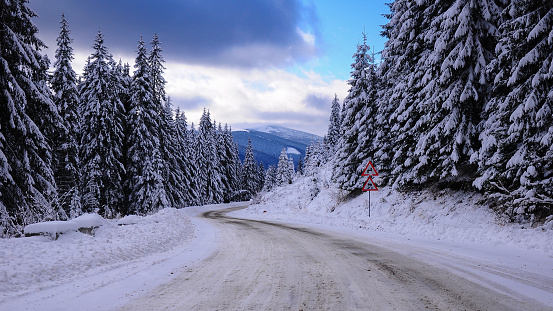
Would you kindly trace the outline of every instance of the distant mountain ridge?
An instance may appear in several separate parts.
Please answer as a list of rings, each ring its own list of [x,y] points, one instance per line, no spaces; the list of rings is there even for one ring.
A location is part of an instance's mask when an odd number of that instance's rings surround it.
[[[282,149],[286,148],[288,154],[293,160],[296,167],[300,158],[305,158],[305,151],[312,141],[323,140],[320,136],[313,134],[276,125],[269,125],[251,129],[239,130],[233,130],[232,133],[234,140],[237,143],[240,157],[243,160],[248,141],[251,138],[255,158],[258,162],[262,162],[266,170],[269,165],[276,165]]]

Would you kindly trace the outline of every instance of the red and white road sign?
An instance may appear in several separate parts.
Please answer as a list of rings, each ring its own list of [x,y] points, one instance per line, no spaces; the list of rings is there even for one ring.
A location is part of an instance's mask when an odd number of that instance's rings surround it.
[[[378,174],[372,163],[372,161],[369,161],[367,165],[362,174],[362,176],[364,176],[368,177],[367,181],[365,182],[363,186],[362,191],[378,191],[378,189],[376,185],[372,179],[372,177],[377,176],[378,176]]]

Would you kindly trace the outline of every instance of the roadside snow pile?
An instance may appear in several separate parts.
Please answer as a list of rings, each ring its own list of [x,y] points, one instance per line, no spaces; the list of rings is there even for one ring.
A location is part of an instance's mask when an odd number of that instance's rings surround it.
[[[76,226],[95,227],[100,223],[104,224],[95,230],[95,237],[78,232],[68,232],[59,236],[56,241],[44,236],[38,236],[23,238],[0,239],[0,302],[5,297],[59,284],[74,279],[109,270],[124,263],[157,253],[168,251],[178,246],[186,245],[193,238],[194,228],[185,211],[169,208],[150,216],[142,217],[131,217],[129,223],[136,223],[135,225],[117,226],[118,220],[105,220],[99,216],[85,215],[67,223],[72,223]]]
[[[344,198],[342,192],[330,184],[330,172],[321,171],[313,177],[302,177],[293,184],[278,188],[257,198],[248,209],[236,212],[230,215],[267,220],[278,220],[292,222],[300,222],[377,231],[459,242],[473,242],[490,245],[511,245],[525,249],[535,249],[553,255],[553,230],[551,230],[551,222],[541,227],[522,229],[521,225],[510,223],[496,215],[488,208],[478,205],[482,195],[458,191],[444,190],[437,193],[426,191],[407,193],[399,193],[387,187],[371,193],[371,203],[370,218],[367,204],[369,192],[351,199]]]
[[[84,229],[88,230],[90,234],[93,228],[97,228],[107,223],[100,215],[93,213],[95,214],[84,214],[72,220],[66,221],[53,221],[43,222],[27,225],[24,229],[24,235],[46,235],[53,239],[57,239],[60,235],[72,231],[76,231]]]
[[[107,223],[105,219],[99,215],[95,213],[90,213],[92,214],[84,214],[70,221],[76,223],[79,227],[80,228],[94,228],[99,227]]]
[[[70,221],[50,221],[44,222],[36,223],[28,225],[24,228],[24,234],[27,235],[43,234],[48,235],[53,239],[57,238],[57,235],[71,231],[76,231],[79,229],[79,225],[77,223]]]

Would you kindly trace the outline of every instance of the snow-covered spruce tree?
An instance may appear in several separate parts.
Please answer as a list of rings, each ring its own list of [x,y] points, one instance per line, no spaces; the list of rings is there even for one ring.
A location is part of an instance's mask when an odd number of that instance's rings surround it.
[[[79,154],[81,162],[82,207],[84,212],[97,212],[106,217],[114,217],[123,212],[123,193],[122,180],[125,170],[122,163],[123,131],[124,108],[118,94],[122,86],[114,84],[119,80],[115,75],[115,71],[110,65],[114,64],[112,57],[107,51],[102,34],[98,32],[93,46],[94,52],[90,57],[85,79],[80,88],[80,100],[82,107],[81,141]]]
[[[237,150],[234,143],[230,129],[226,124],[223,130],[219,123],[218,136],[218,140],[217,144],[222,174],[223,190],[224,188],[223,198],[225,202],[230,202],[234,193],[239,190],[240,181],[238,173],[240,164]]]
[[[187,191],[188,185],[183,170],[186,166],[185,160],[179,151],[181,150],[176,137],[176,127],[174,115],[170,100],[166,100],[163,108],[161,122],[159,129],[160,147],[161,156],[163,160],[163,166],[162,173],[166,193],[169,199],[170,205],[174,207],[181,207],[189,205],[187,202]],[[158,101],[154,101],[157,105]]]
[[[128,214],[134,214],[143,215],[157,211],[169,205],[163,182],[162,174],[164,165],[160,150],[159,131],[161,116],[154,100],[152,85],[150,78],[150,68],[147,57],[147,51],[142,37],[139,41],[130,91],[131,97],[129,110],[127,114],[128,138],[127,169],[127,178],[125,187],[129,189],[128,206]]]
[[[277,170],[275,166],[274,165],[270,165],[265,174],[265,177],[263,190],[266,191],[270,191],[274,188],[276,184],[276,180]]]
[[[128,153],[131,135],[129,126],[128,125],[128,114],[131,109],[131,89],[132,78],[130,75],[130,65],[127,63],[123,65],[121,59],[114,69],[114,72],[119,78],[122,88],[119,92],[119,97],[123,107],[124,116],[123,121],[123,143],[122,152],[123,156],[121,160],[124,167],[127,168],[129,164],[127,162],[129,158]],[[125,210],[124,213],[127,213],[129,209],[128,200],[131,191],[128,186],[129,174],[125,169],[125,173],[122,175],[123,187],[123,194]]]
[[[374,154],[375,150],[374,146],[375,138],[379,129],[376,124],[383,122],[378,114],[378,92],[380,85],[380,78],[377,76],[374,52],[369,56],[369,65],[365,69],[364,78],[362,83],[366,83],[366,89],[361,88],[359,94],[352,97],[348,100],[358,100],[364,103],[361,113],[361,118],[357,121],[359,125],[355,125],[359,132],[357,149],[355,151],[359,165],[356,171],[358,173],[356,177],[361,179],[361,182],[364,182],[360,175],[369,161],[374,159]],[[366,40],[366,36],[364,33],[364,43]]]
[[[200,194],[203,204],[213,204],[223,202],[222,190],[223,186],[221,179],[220,163],[218,156],[215,138],[216,133],[210,118],[210,113],[204,109],[200,122],[198,132],[198,158],[197,163],[199,175],[199,179],[201,180],[200,189]]]
[[[186,206],[197,205],[201,204],[198,192],[198,186],[196,177],[197,173],[195,166],[195,154],[193,150],[193,134],[188,129],[186,116],[184,112],[182,112],[177,108],[175,112],[175,116],[177,151],[177,155],[182,161],[182,166],[181,170],[185,187],[185,193],[184,195]],[[168,102],[170,102],[170,98],[168,96]]]
[[[251,197],[252,196],[257,193],[258,185],[259,184],[258,179],[258,166],[253,153],[253,147],[251,143],[251,139],[248,139],[248,144],[246,148],[244,160],[242,168],[242,189],[248,191]]]
[[[185,194],[187,186],[184,180],[182,169],[185,165],[182,158],[176,156],[178,147],[175,138],[175,126],[173,112],[171,104],[166,98],[165,87],[166,82],[163,76],[164,69],[161,45],[157,35],[154,35],[151,44],[151,50],[148,58],[151,72],[150,77],[153,93],[153,100],[162,117],[159,129],[160,149],[160,153],[163,160],[163,178],[165,190],[168,197],[170,205],[177,207],[187,205]]]
[[[55,56],[56,60],[54,64],[55,69],[51,79],[51,87],[54,94],[54,101],[56,105],[63,122],[65,129],[60,131],[53,144],[54,162],[54,175],[58,189],[59,199],[59,203],[69,217],[73,218],[82,214],[80,193],[79,190],[79,175],[78,144],[79,116],[78,112],[79,106],[79,98],[77,88],[76,74],[72,67],[71,63],[73,59],[73,49],[71,46],[72,40],[69,35],[68,23],[63,14],[61,15],[61,30],[57,40],[57,48]]]
[[[306,148],[306,154],[304,168],[304,174],[308,176],[313,176],[317,172],[318,168],[323,164],[324,148],[324,144],[320,141],[311,141],[311,145]]]
[[[160,42],[157,34],[155,34],[151,42],[151,50],[149,56],[149,62],[151,69],[150,78],[152,85],[153,89],[153,93],[154,99],[160,103],[166,102],[166,97],[165,86],[166,82],[163,76],[164,70],[165,68],[163,64],[165,62],[163,58],[162,53],[161,42]]]
[[[25,225],[53,217],[51,204],[56,198],[56,186],[53,173],[51,149],[45,136],[46,131],[38,126],[43,118],[48,122],[60,119],[53,101],[45,88],[36,79],[45,75],[44,68],[41,68],[42,57],[38,51],[45,45],[35,36],[38,30],[31,20],[36,14],[28,8],[24,0],[4,1],[0,8],[0,158],[0,237],[12,236],[20,233]]]
[[[279,157],[279,161],[278,161],[277,165],[276,184],[279,186],[292,183],[293,174],[291,173],[289,159],[288,155],[286,151],[286,148],[283,148]]]
[[[477,168],[469,163],[469,159],[478,148],[478,125],[482,108],[487,100],[490,86],[486,72],[486,68],[494,56],[497,30],[495,24],[499,16],[500,9],[493,0],[461,0],[453,2],[432,2],[426,12],[432,12],[430,27],[424,30],[426,43],[433,45],[433,51],[422,56],[414,70],[424,72],[421,82],[422,88],[415,95],[417,121],[413,129],[417,141],[415,153],[406,160],[410,165],[402,179],[412,184],[440,183],[448,187],[455,186],[469,187]]]
[[[256,179],[257,183],[256,192],[260,192],[263,188],[264,186],[265,176],[266,170],[265,170],[263,162],[260,161],[258,167]],[[294,169],[293,165],[293,161],[292,164],[292,170]]]
[[[376,85],[375,68],[373,59],[369,52],[369,48],[366,43],[366,37],[363,33],[364,38],[363,43],[358,45],[357,50],[353,57],[354,61],[352,68],[351,77],[348,83],[351,87],[347,96],[344,101],[345,106],[344,119],[341,126],[343,133],[336,153],[335,164],[333,171],[333,179],[342,189],[350,191],[362,187],[361,173],[364,168],[362,163],[369,155],[365,149],[371,147],[373,135],[368,134],[367,138],[362,136],[373,131],[370,124],[362,124],[362,120],[368,123],[368,118],[374,119],[376,94]]]
[[[383,28],[382,35],[388,39],[382,52],[382,62],[378,70],[378,75],[382,84],[379,96],[376,129],[376,135],[374,139],[374,154],[373,163],[377,164],[384,182],[395,182],[395,186],[403,186],[403,176],[411,165],[416,145],[415,125],[420,116],[415,109],[417,105],[415,94],[425,86],[421,82],[424,74],[424,70],[414,70],[414,68],[422,68],[423,56],[428,55],[434,47],[426,43],[425,36],[425,30],[429,28],[431,23],[432,8],[429,1],[397,0],[390,4],[390,13],[387,17],[391,20]]]
[[[304,162],[302,157],[300,156],[298,163],[297,170],[297,174],[301,176],[304,175]]]
[[[327,135],[328,147],[331,153],[333,153],[340,137],[341,127],[341,106],[338,99],[337,95],[335,93],[335,97],[332,103],[331,109],[330,122]]]
[[[490,66],[492,73],[495,77],[492,98],[486,106],[480,139],[482,143],[479,153],[472,158],[479,164],[481,177],[477,178],[473,184],[478,188],[497,193],[502,199],[501,206],[507,208],[507,213],[514,216],[518,214],[533,214],[543,217],[553,213],[553,118],[552,114],[553,100],[551,93],[553,85],[553,4],[549,1],[517,1],[511,2],[504,12],[504,21],[500,28],[500,39],[496,50],[499,56]]]
[[[296,173],[295,168],[295,166],[292,158],[290,157],[289,156],[288,163],[288,171],[289,171],[288,175],[291,176],[290,179],[290,183],[292,183],[294,179]]]

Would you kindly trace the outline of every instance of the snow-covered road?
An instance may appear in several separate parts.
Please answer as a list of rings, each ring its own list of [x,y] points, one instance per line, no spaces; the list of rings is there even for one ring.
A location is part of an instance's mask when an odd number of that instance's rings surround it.
[[[385,239],[368,241],[365,236],[316,228],[229,217],[225,214],[234,209],[214,210],[201,214],[216,227],[218,247],[209,257],[126,305],[123,310],[424,310],[552,310],[553,283],[550,270],[543,274],[524,268],[520,268],[470,256],[454,251]]]

